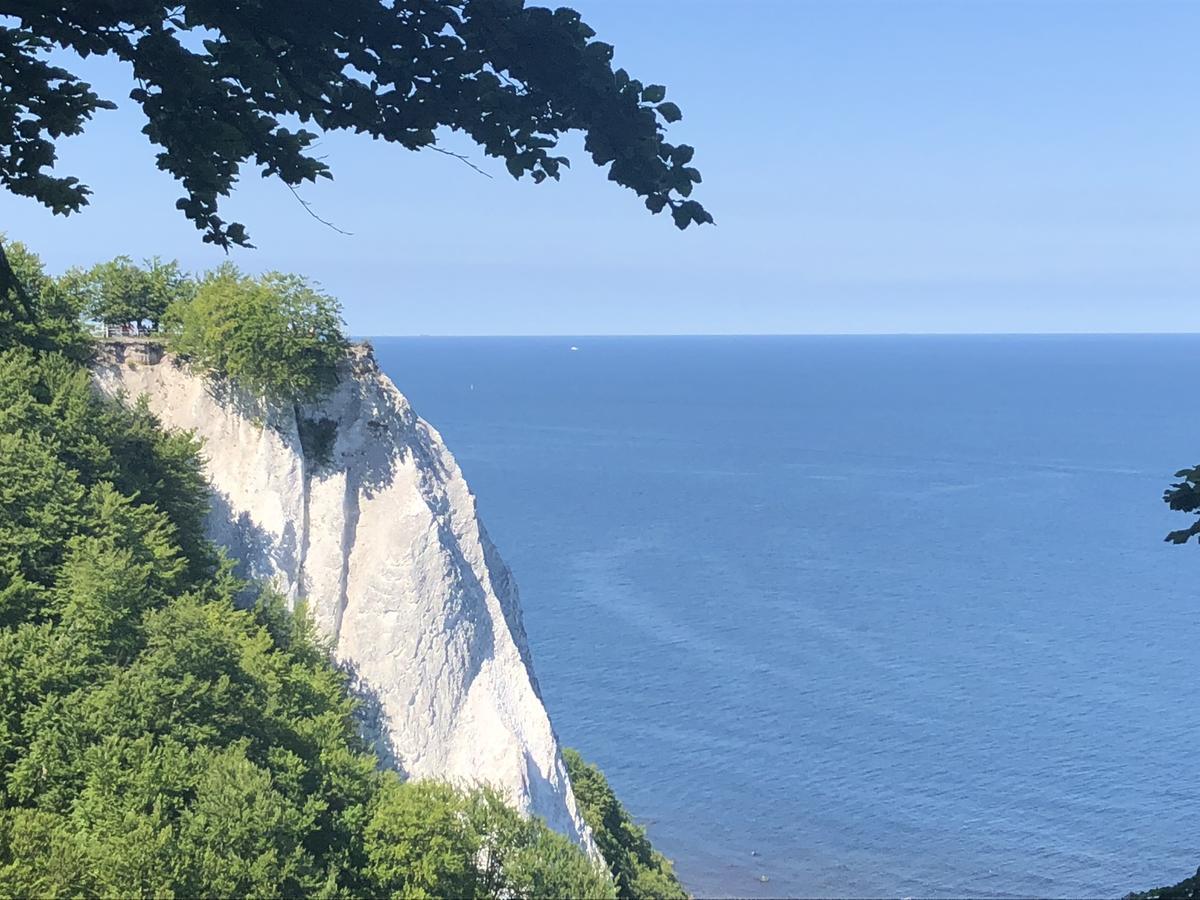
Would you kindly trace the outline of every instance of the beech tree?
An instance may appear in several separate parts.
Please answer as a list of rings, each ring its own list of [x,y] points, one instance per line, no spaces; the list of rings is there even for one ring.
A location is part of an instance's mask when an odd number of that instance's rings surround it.
[[[56,350],[76,359],[85,359],[90,353],[90,342],[79,323],[80,297],[73,279],[51,277],[46,273],[41,260],[19,241],[3,246],[4,235],[0,232],[0,270],[6,270],[16,286],[7,292],[0,286],[0,351],[15,345],[23,345],[42,350]]]
[[[315,400],[337,384],[336,366],[347,350],[338,302],[301,277],[272,272],[253,279],[228,264],[203,278],[193,297],[174,302],[167,311],[167,328],[171,349],[200,371],[235,381],[255,394],[281,403]]]
[[[140,267],[125,255],[99,264],[84,272],[73,270],[66,280],[82,298],[83,311],[106,324],[147,323],[153,328],[158,328],[168,307],[174,302],[186,300],[194,290],[194,285],[182,272],[177,262],[165,262],[156,257],[147,260]]]
[[[219,208],[246,164],[293,187],[333,175],[310,151],[319,131],[352,130],[414,150],[447,151],[436,143],[439,128],[464,133],[487,155],[501,159],[512,177],[557,178],[569,161],[555,151],[567,131],[583,131],[586,151],[613,181],[635,192],[653,214],[669,209],[677,227],[713,222],[711,215],[689,195],[702,176],[691,164],[693,148],[667,143],[665,126],[682,116],[662,85],[644,84],[612,65],[613,47],[598,40],[576,11],[528,6],[521,0],[252,0],[235,4],[209,0],[99,0],[89,3],[48,3],[41,0],[0,0],[0,72],[0,184],[15,194],[34,198],[58,214],[69,214],[85,207],[90,191],[76,176],[54,174],[57,140],[81,132],[95,112],[115,106],[69,70],[46,59],[54,48],[117,58],[129,65],[135,84],[129,95],[146,113],[145,135],[160,148],[156,164],[179,180],[184,192],[175,205],[202,231],[204,240],[222,247],[251,244],[244,224],[223,220]],[[0,296],[19,287],[0,250]]]

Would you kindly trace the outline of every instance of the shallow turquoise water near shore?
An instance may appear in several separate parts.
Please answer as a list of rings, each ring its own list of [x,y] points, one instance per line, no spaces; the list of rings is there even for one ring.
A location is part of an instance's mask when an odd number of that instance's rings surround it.
[[[1187,522],[1158,500],[1175,469],[1200,461],[1200,421],[1191,409],[1200,337],[377,338],[379,362],[452,448],[477,494],[485,524],[518,578],[538,679],[561,738],[599,764],[697,895],[1110,896],[1183,878],[1200,865],[1200,670],[1200,551],[1162,544],[1162,534]]]

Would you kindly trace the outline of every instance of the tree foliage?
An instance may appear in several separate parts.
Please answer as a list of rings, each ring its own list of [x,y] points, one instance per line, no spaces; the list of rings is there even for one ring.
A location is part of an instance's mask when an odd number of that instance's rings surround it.
[[[369,877],[388,896],[408,898],[562,897],[607,900],[616,896],[612,882],[566,838],[517,813],[494,791],[483,787],[463,794],[446,785],[435,783],[402,784],[389,780],[378,794],[366,832]]]
[[[669,209],[678,228],[713,219],[690,195],[701,174],[691,166],[692,147],[667,143],[665,126],[682,116],[661,85],[645,85],[612,66],[613,52],[573,10],[526,6],[523,0],[342,0],[336,3],[263,0],[234,4],[189,0],[166,5],[145,0],[106,0],[85,4],[49,4],[27,0],[0,0],[0,13],[10,20],[0,31],[0,62],[5,74],[0,107],[0,182],[15,193],[34,198],[58,213],[75,212],[87,203],[89,191],[76,177],[52,175],[57,139],[80,132],[96,111],[114,106],[68,70],[45,60],[52,47],[114,57],[129,65],[137,84],[129,95],[147,115],[146,135],[160,149],[157,165],[181,182],[185,194],[176,204],[210,241],[224,247],[249,244],[244,225],[223,220],[218,207],[247,163],[293,187],[332,173],[311,151],[318,131],[352,130],[414,150],[436,147],[439,128],[462,132],[516,177],[557,178],[568,160],[555,152],[564,132],[583,131],[586,151],[614,182],[635,191],[653,213]],[[294,129],[284,123],[294,118],[306,127]]]
[[[318,652],[303,652],[313,642],[300,621],[283,641],[267,627],[280,602],[267,594],[256,612],[234,609],[238,585],[201,536],[205,497],[195,442],[185,435],[166,435],[143,408],[128,410],[103,401],[93,392],[86,370],[62,356],[15,347],[0,356],[0,605],[0,709],[0,893],[12,896],[149,894],[312,894],[331,882],[352,889],[358,876],[354,846],[376,780],[375,761],[360,747],[343,678]]]
[[[47,275],[40,259],[20,242],[6,242],[0,233],[0,350],[18,345],[58,351],[80,361],[90,353],[90,343],[79,322],[80,310],[77,297],[62,280]]]
[[[650,845],[645,829],[635,823],[615,795],[602,772],[595,766],[584,761],[578,752],[570,748],[564,748],[564,756],[575,797],[603,855],[608,863],[620,897],[624,900],[684,900],[689,896],[674,874],[671,863]]]
[[[255,279],[227,265],[204,278],[192,297],[175,302],[167,312],[170,347],[197,368],[234,382],[256,395],[284,402],[316,399],[336,385],[338,364],[347,351],[338,302],[299,276],[270,273]]]
[[[1126,900],[1200,900],[1200,868],[1194,875],[1174,885],[1161,887],[1142,892],[1128,894]]]
[[[70,272],[62,279],[68,290],[80,298],[77,302],[84,314],[106,324],[147,323],[154,329],[161,323],[170,304],[187,300],[194,291],[194,282],[182,272],[177,262],[165,262],[156,257],[145,261],[143,266],[138,266],[127,256],[120,256],[112,260],[95,265],[90,270]]]
[[[1163,499],[1172,510],[1200,515],[1200,466],[1179,470],[1174,476],[1181,480],[1171,485],[1165,490]],[[1200,517],[1187,528],[1173,531],[1166,536],[1165,541],[1177,544],[1184,544],[1200,534]]]

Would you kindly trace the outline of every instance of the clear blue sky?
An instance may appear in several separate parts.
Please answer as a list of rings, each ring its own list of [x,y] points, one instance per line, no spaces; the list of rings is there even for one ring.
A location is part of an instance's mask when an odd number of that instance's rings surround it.
[[[718,227],[679,233],[581,158],[559,184],[515,183],[495,161],[479,161],[496,176],[490,180],[439,154],[415,154],[346,134],[321,141],[336,181],[302,191],[319,213],[354,235],[337,235],[307,216],[283,186],[248,172],[225,215],[246,222],[259,249],[232,254],[243,268],[295,270],[311,275],[343,300],[350,329],[357,334],[505,334],[1109,331],[1200,331],[1200,2],[1069,0],[918,2],[901,0],[578,0],[573,4],[617,51],[617,61],[644,81],[665,83],[686,114],[670,137],[694,144],[705,181],[698,196],[717,217]],[[86,69],[98,88],[123,108],[96,118],[87,134],[62,144],[62,167],[96,189],[91,208],[69,220],[51,216],[31,202],[0,193],[0,228],[32,244],[55,269],[121,254],[177,256],[188,268],[209,267],[222,259],[172,207],[179,188],[155,167],[121,66],[89,61]]]

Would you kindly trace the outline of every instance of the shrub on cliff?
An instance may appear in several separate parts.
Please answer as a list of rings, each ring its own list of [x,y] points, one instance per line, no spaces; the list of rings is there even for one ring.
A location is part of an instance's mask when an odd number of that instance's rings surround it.
[[[254,279],[229,266],[225,266],[202,279],[193,297],[175,302],[167,311],[166,322],[171,348],[197,368],[228,379],[252,393],[282,402],[313,400],[330,391],[337,382],[336,366],[347,350],[338,302],[299,276],[270,273]]]
[[[674,874],[670,861],[652,847],[643,828],[634,822],[615,795],[602,772],[595,766],[584,761],[578,752],[565,747],[563,752],[573,790],[586,822],[592,829],[598,846],[608,863],[620,897],[624,900],[686,900],[688,895]]]

